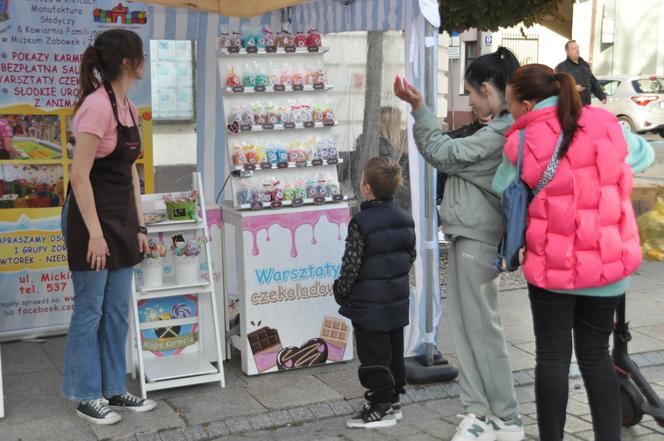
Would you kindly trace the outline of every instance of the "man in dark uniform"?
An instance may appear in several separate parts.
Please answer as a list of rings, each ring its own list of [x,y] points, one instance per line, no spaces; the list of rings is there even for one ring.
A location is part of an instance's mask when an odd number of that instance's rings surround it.
[[[577,89],[580,95],[583,105],[589,105],[591,102],[591,93],[595,95],[604,105],[607,102],[606,95],[599,83],[592,73],[589,64],[580,57],[579,46],[575,40],[570,40],[565,45],[567,59],[556,66],[556,72],[562,72],[570,74],[576,81],[577,85]]]

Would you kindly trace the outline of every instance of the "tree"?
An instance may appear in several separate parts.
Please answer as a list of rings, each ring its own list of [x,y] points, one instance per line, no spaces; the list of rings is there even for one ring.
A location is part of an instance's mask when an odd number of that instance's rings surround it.
[[[528,27],[546,17],[558,16],[558,8],[565,0],[443,0],[439,0],[439,11],[441,18],[441,31],[462,31],[469,28],[476,28],[480,30],[491,31],[496,30],[500,27],[510,27],[522,22]]]

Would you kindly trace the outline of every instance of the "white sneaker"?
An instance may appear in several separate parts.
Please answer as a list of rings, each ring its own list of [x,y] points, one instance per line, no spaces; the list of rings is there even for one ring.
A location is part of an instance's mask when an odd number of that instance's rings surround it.
[[[458,417],[463,419],[457,429],[456,433],[451,441],[496,441],[496,434],[492,426],[485,421],[479,420],[475,414],[470,413],[466,415],[458,415]]]
[[[523,422],[520,414],[508,421],[507,422],[494,415],[490,415],[488,421],[493,428],[496,434],[496,441],[522,441],[525,437]]]

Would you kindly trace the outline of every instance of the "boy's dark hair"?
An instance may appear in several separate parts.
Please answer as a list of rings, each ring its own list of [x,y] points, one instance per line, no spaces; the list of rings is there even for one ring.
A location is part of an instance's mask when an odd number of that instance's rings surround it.
[[[403,179],[401,166],[388,156],[378,156],[370,159],[366,162],[363,168],[363,182],[370,186],[374,195],[378,199],[392,199],[397,190],[402,183]]]

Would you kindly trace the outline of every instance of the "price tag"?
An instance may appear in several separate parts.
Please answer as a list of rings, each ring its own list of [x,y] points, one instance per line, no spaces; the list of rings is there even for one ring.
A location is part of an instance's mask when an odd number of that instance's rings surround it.
[[[286,122],[288,123],[284,123],[284,129],[294,129],[296,127],[295,123],[291,122]]]
[[[245,170],[250,171],[254,171],[256,169],[256,165],[254,164],[245,164],[244,167]]]
[[[240,48],[236,46],[232,46],[227,49],[228,53],[234,54],[238,54],[240,52]]]
[[[235,93],[243,93],[244,91],[245,90],[243,86],[235,86],[232,88],[232,92]]]
[[[268,123],[264,124],[263,123],[262,128],[265,130],[273,130],[274,128],[274,124]]]
[[[343,194],[336,194],[332,196],[333,201],[336,202],[343,201],[344,198]]]
[[[282,92],[286,90],[284,85],[282,84],[280,85],[275,85],[273,86],[273,90],[276,92]]]
[[[292,90],[295,91],[302,91],[304,90],[304,86],[301,84],[295,84],[292,86]]]
[[[266,87],[264,86],[255,86],[254,88],[254,92],[264,92],[266,91]]]
[[[267,169],[272,169],[272,164],[269,162],[263,162],[260,164],[260,168],[264,170]]]
[[[266,46],[265,49],[266,52],[269,53],[276,53],[277,51],[277,46]]]
[[[307,49],[309,53],[314,53],[319,52],[319,47],[317,46],[311,46],[307,48]]]
[[[338,158],[330,158],[332,159],[328,159],[327,162],[330,165],[336,165],[338,162]]]
[[[297,161],[296,163],[296,167],[300,168],[303,167],[307,167],[307,162],[306,160],[304,161]]]
[[[312,166],[319,166],[323,165],[323,161],[320,159],[315,159],[313,160],[312,161]]]
[[[314,197],[313,200],[314,204],[319,205],[323,204],[326,202],[326,198],[324,197]]]
[[[281,201],[272,201],[270,205],[272,207],[270,208],[276,209],[281,208],[283,205]]]
[[[255,54],[259,51],[258,50],[255,46],[251,46],[246,48],[246,52],[249,54]]]
[[[315,127],[315,123],[312,121],[306,121],[308,122],[304,122],[303,125],[306,128],[313,128]]]
[[[296,48],[293,46],[289,46],[291,47],[285,47],[284,49],[286,53],[294,53],[296,52]]]
[[[288,162],[281,162],[277,163],[277,168],[280,169],[284,169],[288,168],[289,164]]]
[[[253,125],[241,125],[240,128],[241,131],[251,131],[253,127],[251,126]]]
[[[304,205],[304,202],[302,198],[294,198],[292,201],[292,206],[295,207],[299,207]]]
[[[251,205],[251,209],[254,210],[262,210],[263,208],[263,203],[261,202],[253,202]]]
[[[314,83],[313,85],[313,89],[316,90],[321,90],[325,89],[325,84],[323,83]]]

